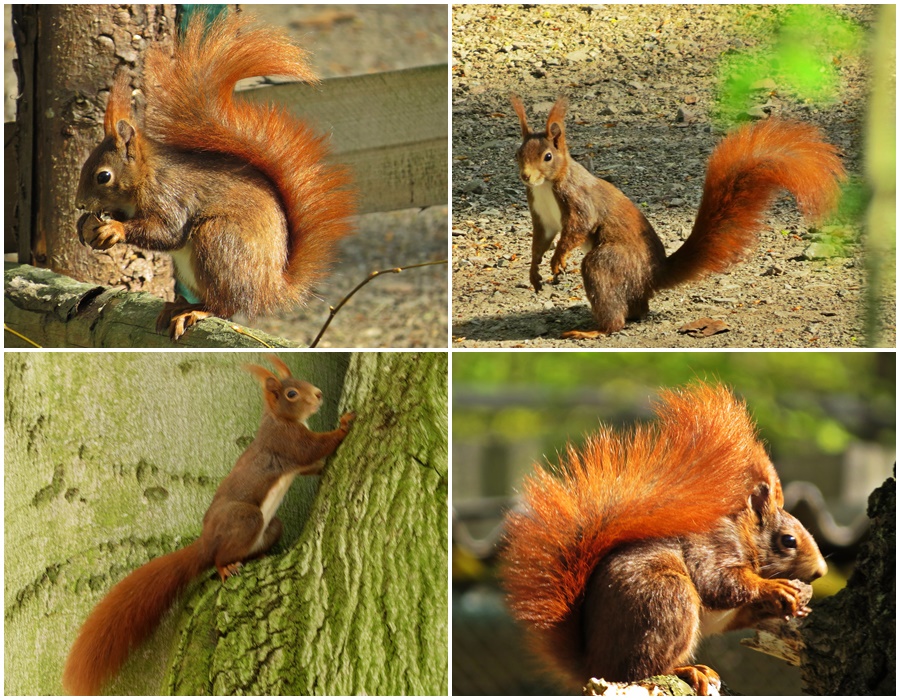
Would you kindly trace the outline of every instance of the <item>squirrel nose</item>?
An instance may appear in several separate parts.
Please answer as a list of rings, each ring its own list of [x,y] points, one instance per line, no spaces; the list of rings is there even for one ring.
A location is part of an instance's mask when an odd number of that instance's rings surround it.
[[[828,567],[826,562],[823,556],[819,554],[817,565],[814,574],[813,580],[823,577],[827,573]]]

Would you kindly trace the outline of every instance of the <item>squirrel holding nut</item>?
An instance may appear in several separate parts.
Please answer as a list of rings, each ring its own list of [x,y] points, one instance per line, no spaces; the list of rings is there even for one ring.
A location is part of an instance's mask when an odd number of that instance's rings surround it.
[[[355,201],[346,169],[325,163],[328,148],[323,138],[279,107],[256,105],[233,99],[233,88],[239,79],[263,75],[277,75],[316,82],[303,50],[293,44],[283,31],[255,26],[244,14],[230,13],[207,24],[204,12],[192,16],[172,55],[157,45],[148,49],[143,79],[147,110],[142,128],[132,116],[130,77],[120,68],[111,87],[104,122],[105,137],[83,165],[75,205],[86,212],[77,223],[81,241],[101,251],[123,242],[172,254],[177,278],[201,303],[167,303],[156,324],[177,339],[193,324],[210,315],[228,317],[240,311],[252,317],[295,305],[307,297],[332,262],[337,241],[352,232],[348,219],[354,212]]]
[[[753,626],[768,618],[804,618],[808,613],[800,583],[824,576],[827,566],[810,533],[783,508],[782,487],[745,407],[727,388],[699,383],[685,389],[664,392],[656,409],[656,422],[621,435],[605,428],[588,438],[582,450],[570,446],[556,477],[542,470],[526,481],[522,505],[507,516],[501,573],[513,615],[524,624],[535,653],[575,689],[594,677],[629,683],[664,673],[683,677],[699,695],[720,687],[719,675],[710,667],[691,663],[700,636]]]
[[[275,514],[295,476],[320,474],[327,457],[332,455],[347,435],[355,416],[352,412],[343,415],[338,429],[324,433],[311,432],[305,422],[320,409],[323,392],[309,383],[293,378],[288,367],[275,355],[268,356],[279,375],[250,364],[245,368],[258,378],[263,388],[264,410],[258,433],[217,489],[203,520],[201,536],[190,545],[147,562],[113,587],[85,621],[67,659],[63,675],[63,687],[72,695],[96,695],[119,670],[132,650],[145,641],[156,628],[165,613],[189,583],[214,566],[222,581],[237,573],[242,563],[266,553],[280,538],[283,524]]]
[[[543,287],[539,269],[543,256],[558,234],[559,238],[550,266],[555,279],[564,270],[568,253],[583,246],[582,277],[597,329],[588,331],[574,330],[563,333],[563,338],[582,339],[594,338],[623,329],[626,320],[643,318],[649,312],[649,301],[658,290],[675,287],[708,274],[722,272],[743,258],[756,240],[762,217],[777,193],[784,189],[793,194],[804,214],[818,219],[835,206],[846,173],[834,146],[823,141],[817,128],[798,122],[771,120],[745,125],[723,139],[710,156],[699,210],[691,234],[681,247],[668,257],[660,239],[640,209],[614,185],[593,175],[569,155],[565,131],[566,99],[560,97],[549,113],[544,131],[530,130],[522,103],[517,96],[510,96],[524,138],[516,153],[520,179],[525,183],[533,228],[530,282],[537,293]]]

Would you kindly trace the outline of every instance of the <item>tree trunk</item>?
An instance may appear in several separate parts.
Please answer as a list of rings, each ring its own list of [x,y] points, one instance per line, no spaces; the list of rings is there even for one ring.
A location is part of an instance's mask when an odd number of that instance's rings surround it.
[[[805,656],[801,668],[806,692],[817,695],[896,695],[896,479],[894,475],[870,495],[867,512],[871,520],[871,529],[858,557],[853,573],[844,589],[818,604],[804,626]]]
[[[317,497],[318,477],[297,478],[279,512],[286,530],[272,554],[246,566],[224,586],[211,575],[190,588],[149,641],[136,651],[107,692],[154,695],[161,691],[291,693],[446,693],[446,490],[446,354],[362,354],[350,358],[340,353],[282,353],[294,373],[321,387],[327,403],[310,423],[314,430],[332,429],[337,423],[338,403],[359,415],[353,430],[326,469]],[[149,353],[7,353],[5,362],[6,624],[6,694],[59,694],[62,665],[83,619],[116,582],[148,559],[191,542],[199,533],[201,519],[219,482],[255,434],[262,406],[257,383],[239,367],[246,362],[268,365],[260,355]]]
[[[16,5],[13,9],[13,23],[18,55],[19,101],[17,111],[17,148],[19,168],[17,207],[17,230],[19,261],[53,269],[81,281],[124,286],[133,291],[147,291],[172,299],[174,284],[169,256],[122,245],[105,252],[95,252],[79,243],[76,231],[78,216],[74,203],[81,168],[91,151],[104,138],[102,126],[109,86],[117,67],[126,65],[135,77],[132,84],[140,86],[140,56],[147,45],[161,41],[172,43],[175,24],[175,5]]]
[[[180,694],[323,695],[443,695],[447,693],[447,354],[368,353],[353,355],[346,378],[340,411],[355,410],[358,420],[323,476],[320,495],[298,540],[284,557],[268,557],[236,580],[207,586],[187,620],[165,691]]]

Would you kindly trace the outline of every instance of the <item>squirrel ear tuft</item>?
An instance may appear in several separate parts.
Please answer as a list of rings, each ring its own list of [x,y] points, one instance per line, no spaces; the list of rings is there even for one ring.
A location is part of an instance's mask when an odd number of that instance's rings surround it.
[[[285,363],[275,354],[269,354],[266,356],[276,369],[282,379],[292,377],[292,373]]]
[[[114,76],[113,83],[110,89],[104,120],[104,131],[107,136],[115,136],[118,121],[132,119],[132,109],[131,104],[132,96],[131,77],[125,68],[119,68]]]
[[[244,364],[243,368],[258,378],[263,388],[263,396],[270,411],[274,411],[282,385],[280,380],[270,371],[262,367],[256,365]]]
[[[546,127],[546,131],[548,135],[554,142],[554,147],[558,150],[565,150],[565,133],[564,120],[568,103],[566,97],[560,97],[554,105],[548,116]]]
[[[267,369],[257,365],[246,364],[242,366],[244,369],[258,378],[262,385],[265,386],[266,380],[270,378],[275,379],[275,375]]]
[[[752,510],[761,518],[768,509],[770,501],[770,486],[765,482],[759,482],[749,497],[749,504]]]
[[[510,101],[517,116],[520,124],[523,138],[527,138],[530,136],[531,132],[527,122],[524,106],[519,97],[514,94],[510,94]]]
[[[551,124],[555,123],[559,125],[560,129],[564,129],[563,125],[567,110],[568,102],[567,97],[560,97],[551,109],[547,119],[547,132],[550,133]]]

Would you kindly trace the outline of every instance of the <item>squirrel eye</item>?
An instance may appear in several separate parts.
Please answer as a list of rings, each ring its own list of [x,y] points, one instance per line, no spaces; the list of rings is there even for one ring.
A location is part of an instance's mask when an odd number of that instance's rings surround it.
[[[97,183],[102,185],[108,183],[112,179],[112,175],[110,171],[106,170],[100,170],[96,175],[96,179]]]
[[[796,538],[792,535],[781,535],[781,542],[782,546],[788,549],[797,549],[797,543]]]
[[[549,151],[545,153],[544,160],[546,162],[548,162],[552,160],[552,153]]]
[[[286,393],[286,397],[290,400],[292,401],[297,399],[299,395],[298,391],[295,389],[289,389]]]

